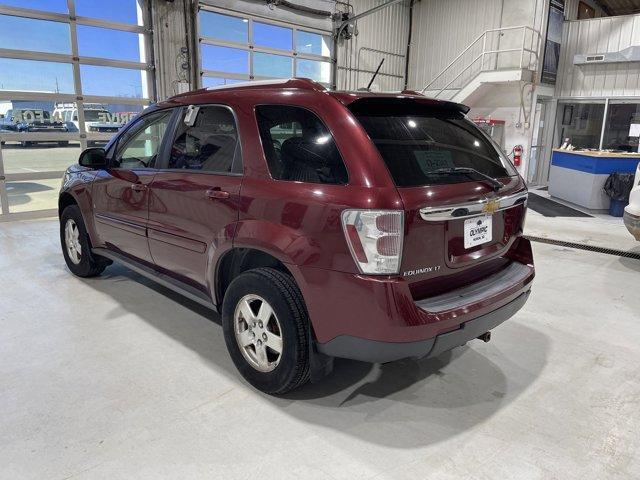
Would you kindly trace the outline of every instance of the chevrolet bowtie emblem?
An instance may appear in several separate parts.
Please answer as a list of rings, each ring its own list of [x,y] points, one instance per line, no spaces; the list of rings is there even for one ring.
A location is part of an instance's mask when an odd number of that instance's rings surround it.
[[[497,200],[487,200],[487,203],[483,206],[482,211],[487,214],[492,214],[496,212],[500,207],[500,202]]]

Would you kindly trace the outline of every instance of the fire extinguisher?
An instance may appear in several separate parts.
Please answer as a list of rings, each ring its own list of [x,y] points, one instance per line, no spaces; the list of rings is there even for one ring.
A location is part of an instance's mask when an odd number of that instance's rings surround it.
[[[521,165],[522,159],[523,148],[522,145],[515,145],[512,151],[513,161],[514,166],[518,167]]]

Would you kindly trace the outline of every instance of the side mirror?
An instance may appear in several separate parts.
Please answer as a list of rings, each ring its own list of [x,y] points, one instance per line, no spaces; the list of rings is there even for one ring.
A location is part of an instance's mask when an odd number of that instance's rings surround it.
[[[84,167],[96,169],[106,168],[108,163],[105,150],[102,148],[89,148],[84,150],[81,154],[79,158],[79,164]]]

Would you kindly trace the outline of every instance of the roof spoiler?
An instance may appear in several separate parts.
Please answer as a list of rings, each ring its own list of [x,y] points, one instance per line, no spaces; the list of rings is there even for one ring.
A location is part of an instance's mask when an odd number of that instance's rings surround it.
[[[347,106],[354,114],[388,115],[399,114],[418,114],[426,108],[459,112],[466,115],[469,111],[470,107],[459,103],[435,99],[422,96],[400,96],[391,97],[363,97],[355,100]]]

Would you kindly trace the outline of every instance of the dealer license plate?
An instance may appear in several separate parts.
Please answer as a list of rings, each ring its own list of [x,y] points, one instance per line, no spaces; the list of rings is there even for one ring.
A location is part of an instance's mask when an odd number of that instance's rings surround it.
[[[465,220],[464,227],[464,246],[466,250],[475,246],[487,243],[492,240],[492,216],[488,215],[486,216],[476,217]]]

